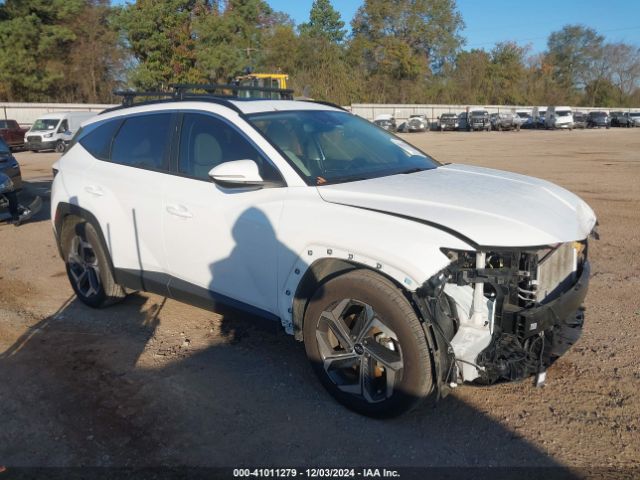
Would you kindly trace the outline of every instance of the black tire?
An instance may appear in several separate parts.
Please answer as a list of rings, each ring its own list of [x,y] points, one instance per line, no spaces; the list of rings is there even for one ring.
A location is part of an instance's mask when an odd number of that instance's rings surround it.
[[[332,279],[321,286],[311,299],[305,312],[303,329],[306,354],[321,382],[333,397],[348,408],[364,415],[381,418],[395,416],[410,410],[429,397],[433,391],[432,362],[424,331],[414,310],[401,291],[388,280],[375,272],[367,270],[355,270]],[[342,318],[340,325],[347,328],[346,342],[338,342],[336,346],[330,345],[328,339],[337,340],[336,323],[330,318]],[[334,354],[342,354],[339,364],[335,359]],[[382,362],[377,358],[385,358],[389,363]],[[376,356],[373,352],[382,352],[382,356]],[[331,369],[336,364],[343,366]],[[349,392],[344,389],[358,390]]]
[[[68,277],[74,291],[81,301],[92,308],[102,308],[118,302],[125,298],[126,294],[124,289],[115,282],[112,273],[108,253],[103,248],[99,237],[94,227],[82,219],[76,217],[65,222],[61,234],[61,245]],[[85,277],[81,276],[85,273]]]
[[[63,153],[65,149],[65,147],[64,142],[60,141],[58,141],[55,146],[55,152],[59,153]]]

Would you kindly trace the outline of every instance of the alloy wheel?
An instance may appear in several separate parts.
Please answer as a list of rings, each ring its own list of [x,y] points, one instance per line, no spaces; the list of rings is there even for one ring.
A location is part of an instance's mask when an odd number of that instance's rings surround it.
[[[354,299],[343,299],[322,312],[317,324],[316,338],[325,371],[330,380],[342,391],[362,398],[370,403],[381,402],[392,396],[395,384],[401,380],[404,366],[402,352],[397,336],[383,321],[371,306]]]
[[[86,298],[99,294],[101,285],[100,271],[98,259],[92,246],[88,241],[77,235],[71,240],[71,246],[67,261],[69,269],[70,275],[78,291]]]

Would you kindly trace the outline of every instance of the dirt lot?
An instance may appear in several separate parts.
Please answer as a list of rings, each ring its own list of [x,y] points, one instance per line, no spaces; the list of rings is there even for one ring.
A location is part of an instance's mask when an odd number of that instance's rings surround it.
[[[547,387],[535,389],[530,381],[486,387],[463,386],[434,409],[426,407],[393,421],[376,421],[355,415],[335,403],[319,385],[306,361],[303,348],[274,325],[232,311],[215,314],[150,294],[133,294],[123,304],[101,311],[90,310],[75,300],[53,241],[47,205],[35,221],[20,227],[0,226],[0,465],[43,466],[112,465],[282,466],[301,465],[367,465],[396,466],[503,465],[593,467],[640,467],[640,362],[638,355],[640,335],[640,128],[590,131],[554,132],[431,133],[405,136],[443,162],[459,162],[504,169],[545,178],[576,192],[596,209],[600,222],[601,241],[592,243],[593,276],[587,302],[585,333],[578,344],[549,370]],[[47,196],[55,154],[18,153],[30,191]]]

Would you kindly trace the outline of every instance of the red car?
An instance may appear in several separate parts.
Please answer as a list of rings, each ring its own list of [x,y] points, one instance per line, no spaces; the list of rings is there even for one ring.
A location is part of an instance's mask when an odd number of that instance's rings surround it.
[[[21,128],[16,120],[0,120],[0,137],[12,148],[24,147],[24,140],[25,134],[29,129]]]

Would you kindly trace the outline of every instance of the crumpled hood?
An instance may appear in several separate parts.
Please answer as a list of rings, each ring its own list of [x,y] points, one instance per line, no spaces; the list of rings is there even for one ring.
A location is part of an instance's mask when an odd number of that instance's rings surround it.
[[[322,198],[328,202],[375,210],[412,218],[434,224],[463,236],[480,246],[510,247],[537,246],[584,239],[589,235],[596,222],[595,214],[587,204],[574,194],[552,183],[535,178],[497,170],[454,164],[411,174],[403,174],[355,182],[317,187]]]

